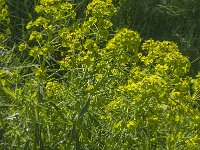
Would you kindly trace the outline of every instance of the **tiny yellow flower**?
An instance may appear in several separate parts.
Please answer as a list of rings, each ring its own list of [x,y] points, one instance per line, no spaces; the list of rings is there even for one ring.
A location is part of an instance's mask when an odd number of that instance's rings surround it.
[[[135,121],[129,121],[128,125],[127,123],[127,128],[132,129],[130,128],[135,128],[137,124],[136,123]]]

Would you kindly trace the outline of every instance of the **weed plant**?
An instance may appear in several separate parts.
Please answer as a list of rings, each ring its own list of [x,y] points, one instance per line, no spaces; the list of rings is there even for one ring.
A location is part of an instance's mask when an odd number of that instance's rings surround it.
[[[194,77],[187,76],[191,66],[188,57],[182,55],[177,44],[169,41],[160,41],[151,39],[143,41],[138,32],[124,27],[115,31],[111,19],[117,10],[110,0],[93,0],[88,4],[83,17],[76,15],[78,4],[62,0],[40,0],[35,7],[35,17],[27,23],[26,28],[22,34],[27,33],[20,41],[9,42],[11,34],[9,27],[10,21],[6,4],[2,0],[0,4],[2,18],[1,23],[5,27],[1,29],[0,78],[0,148],[10,150],[17,149],[64,150],[68,149],[87,150],[119,150],[136,149],[140,150],[163,149],[178,149],[186,150],[191,149],[198,150],[200,146],[200,115],[198,102],[200,95],[200,72]]]

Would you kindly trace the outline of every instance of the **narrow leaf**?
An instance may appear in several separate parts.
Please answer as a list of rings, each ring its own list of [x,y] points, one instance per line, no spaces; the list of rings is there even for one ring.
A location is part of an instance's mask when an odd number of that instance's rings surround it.
[[[3,91],[12,97],[12,98],[16,99],[16,93],[9,89],[9,88],[4,87],[1,89],[5,90]]]

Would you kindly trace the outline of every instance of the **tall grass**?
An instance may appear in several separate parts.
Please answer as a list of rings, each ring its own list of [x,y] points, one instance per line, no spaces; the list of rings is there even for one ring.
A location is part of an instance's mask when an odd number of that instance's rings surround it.
[[[14,0],[16,1],[10,0],[6,0],[7,6],[8,4],[10,21],[10,26],[12,33],[12,35],[11,40],[14,42],[18,42],[26,36],[27,34],[25,30],[26,24],[31,20],[35,18],[34,10],[34,6],[35,7],[37,3],[38,5],[38,0]]]

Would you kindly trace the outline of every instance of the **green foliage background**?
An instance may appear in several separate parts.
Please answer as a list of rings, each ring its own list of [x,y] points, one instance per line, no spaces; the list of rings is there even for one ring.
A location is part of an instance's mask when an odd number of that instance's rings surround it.
[[[102,149],[106,150],[149,149],[191,149],[198,150],[200,146],[200,116],[199,108],[200,88],[199,59],[198,43],[199,35],[197,26],[199,19],[194,23],[194,16],[198,14],[199,9],[197,1],[185,1],[181,4],[176,1],[132,1],[120,0],[116,1],[106,0],[90,0],[74,1],[56,0],[22,1],[0,0],[0,7],[1,22],[0,47],[0,149],[53,149],[81,149],[85,150]],[[191,62],[184,54],[190,56]],[[188,24],[184,23],[187,19]],[[168,40],[176,41],[177,43]]]

